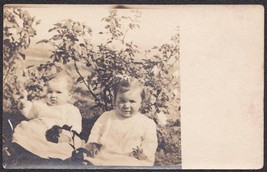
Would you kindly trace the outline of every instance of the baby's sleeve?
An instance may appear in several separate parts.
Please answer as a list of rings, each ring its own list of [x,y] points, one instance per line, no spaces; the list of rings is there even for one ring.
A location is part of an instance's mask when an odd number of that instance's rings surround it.
[[[147,157],[148,159],[148,164],[146,165],[153,165],[154,163],[155,158],[155,154],[158,144],[157,138],[156,125],[154,121],[150,119],[146,123],[145,128],[145,132],[143,138],[142,144],[143,152]]]
[[[68,113],[67,125],[72,126],[72,128],[70,128],[78,133],[80,133],[82,129],[82,116],[78,108],[74,106],[72,106],[72,109],[71,107]]]
[[[38,101],[30,102],[32,101],[29,101],[25,102],[24,108],[21,110],[20,110],[23,115],[24,116],[28,119],[32,119],[38,117],[38,113],[37,111],[39,110],[37,110],[40,103]]]

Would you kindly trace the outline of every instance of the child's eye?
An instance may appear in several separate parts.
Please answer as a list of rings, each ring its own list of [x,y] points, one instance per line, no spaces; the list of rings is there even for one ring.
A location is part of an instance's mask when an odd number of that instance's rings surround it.
[[[53,92],[49,90],[48,93],[51,94]]]
[[[125,101],[121,99],[117,102],[122,103],[126,102]]]
[[[131,103],[136,103],[136,101],[132,100],[128,101]]]
[[[56,91],[56,93],[61,94],[63,92],[59,91]]]

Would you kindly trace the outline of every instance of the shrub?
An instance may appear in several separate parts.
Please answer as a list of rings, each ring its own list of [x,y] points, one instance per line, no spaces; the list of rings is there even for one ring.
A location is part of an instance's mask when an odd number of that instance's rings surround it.
[[[24,81],[20,76],[24,75],[22,68],[23,62],[26,57],[24,51],[29,47],[32,38],[36,35],[36,31],[34,27],[40,23],[41,20],[35,21],[35,17],[31,17],[31,16],[27,11],[17,8],[13,8],[5,7],[4,11],[3,22],[4,23],[3,28],[3,112],[17,112],[17,101],[18,97],[22,94],[21,92],[25,87]]]

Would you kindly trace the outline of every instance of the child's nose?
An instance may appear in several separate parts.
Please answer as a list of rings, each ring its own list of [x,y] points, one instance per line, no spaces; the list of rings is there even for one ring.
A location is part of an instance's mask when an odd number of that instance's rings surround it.
[[[54,93],[51,93],[51,97],[56,97],[56,93],[52,92]]]
[[[124,108],[129,108],[130,107],[130,103],[129,102],[125,102],[124,104]]]

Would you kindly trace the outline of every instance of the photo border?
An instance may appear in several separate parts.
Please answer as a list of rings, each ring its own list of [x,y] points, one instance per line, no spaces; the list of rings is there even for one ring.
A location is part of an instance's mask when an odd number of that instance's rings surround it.
[[[50,5],[48,4],[63,5],[63,4],[70,5],[75,5],[73,4],[82,5],[114,5],[119,4],[122,8],[124,4],[125,5],[262,5],[266,7],[267,2],[263,0],[231,0],[230,2],[226,0],[182,0],[178,2],[174,2],[173,0],[147,1],[142,0],[142,1],[138,0],[134,1],[135,0],[128,1],[122,0],[118,1],[112,0],[106,1],[100,0],[102,1],[97,1],[67,0],[63,1],[63,0],[58,1],[48,0],[5,0],[1,1],[2,10],[5,4],[45,4]],[[157,167],[147,168],[134,168],[130,167],[124,168],[125,167],[113,168],[101,168],[95,167],[97,168],[75,169],[76,168],[68,169],[67,171],[72,170],[83,170],[106,171],[111,170],[118,171],[116,170],[130,171],[143,170],[147,171],[149,170],[166,171],[164,170],[172,171],[177,169],[166,168],[166,167],[161,168]],[[267,139],[264,139],[264,167],[259,170],[267,171],[266,166],[266,161],[267,155],[266,151]],[[264,59],[264,90],[267,83],[266,80],[266,73],[267,75],[266,68],[267,63]],[[264,11],[265,16],[264,21],[264,34],[266,37],[266,24],[267,26],[266,17],[266,11]],[[266,39],[264,39],[264,57],[266,60]],[[264,93],[264,114],[266,114],[266,96]],[[66,171],[65,169],[59,169],[51,168],[49,171]],[[43,171],[48,171],[47,169],[27,169],[30,171],[34,170]],[[13,169],[4,169],[1,164],[0,170],[9,171],[13,171]],[[267,118],[264,118],[264,128],[267,126],[266,121],[267,123]],[[264,130],[264,138],[266,138],[266,134],[265,128]],[[1,41],[2,45],[3,45],[3,32]],[[3,30],[3,22],[1,22],[1,27]],[[1,12],[2,19],[3,17],[3,9]],[[3,46],[1,47],[1,52],[3,52]],[[1,67],[1,72],[3,76],[3,70]],[[3,95],[3,90],[1,90],[1,95]],[[4,102],[1,101],[2,107]],[[224,170],[215,170],[218,171],[226,171]],[[0,118],[2,122],[2,114]],[[2,83],[4,78],[1,78]],[[204,170],[207,171],[214,171],[212,170]],[[2,127],[1,129],[1,135],[2,133]],[[1,163],[2,161],[2,155],[1,157]],[[247,169],[243,171],[248,171]],[[1,144],[2,146],[2,141]],[[194,171],[196,170],[191,170]]]

